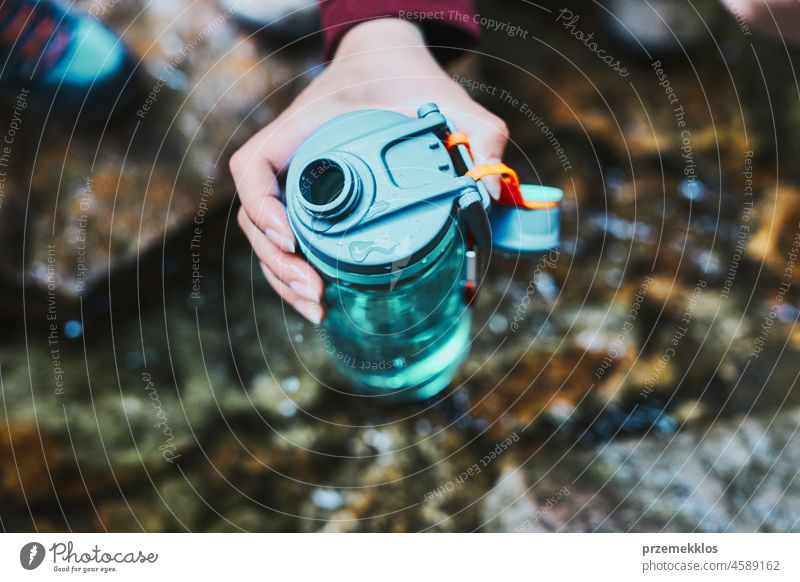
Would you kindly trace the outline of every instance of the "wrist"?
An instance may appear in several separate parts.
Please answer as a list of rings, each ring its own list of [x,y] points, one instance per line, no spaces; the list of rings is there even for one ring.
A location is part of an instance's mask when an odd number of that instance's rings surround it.
[[[417,25],[409,21],[389,17],[385,18],[373,19],[358,24],[352,28],[343,36],[335,53],[335,59],[350,56],[359,53],[376,49],[400,49],[430,55],[426,45],[424,35]]]

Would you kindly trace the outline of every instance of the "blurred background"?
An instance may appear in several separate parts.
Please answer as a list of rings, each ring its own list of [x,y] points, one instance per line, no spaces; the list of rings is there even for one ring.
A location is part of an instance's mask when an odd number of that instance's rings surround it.
[[[120,35],[138,61],[129,104],[101,123],[87,124],[54,110],[47,117],[17,110],[13,97],[1,107],[0,131],[13,142],[2,165],[0,216],[0,528],[19,531],[800,531],[800,420],[798,300],[800,236],[800,97],[796,66],[800,52],[779,38],[763,36],[716,1],[477,2],[483,44],[450,68],[458,78],[475,80],[472,97],[506,120],[512,132],[506,160],[525,181],[556,185],[565,190],[561,248],[556,257],[529,260],[493,259],[474,308],[474,344],[458,381],[433,402],[389,407],[349,397],[330,367],[317,330],[280,302],[265,281],[235,220],[238,205],[226,161],[235,148],[279,113],[322,67],[315,9],[281,18],[307,1],[264,2],[274,24],[256,33],[245,19],[214,0],[94,0],[77,3]]]

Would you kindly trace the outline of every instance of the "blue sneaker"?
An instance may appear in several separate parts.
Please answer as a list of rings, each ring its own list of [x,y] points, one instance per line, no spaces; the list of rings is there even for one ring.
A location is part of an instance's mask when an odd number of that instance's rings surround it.
[[[103,24],[84,13],[64,9],[51,0],[5,0],[0,6],[0,85],[8,98],[8,91],[17,92],[28,89],[32,106],[55,111],[61,116],[65,114],[87,116],[94,119],[106,116],[121,104],[126,93],[126,86],[132,85],[135,63],[118,37]]]

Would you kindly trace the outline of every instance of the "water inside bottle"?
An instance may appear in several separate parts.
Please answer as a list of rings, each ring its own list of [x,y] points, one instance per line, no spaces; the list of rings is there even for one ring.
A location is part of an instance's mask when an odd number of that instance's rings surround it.
[[[406,400],[427,398],[446,388],[453,378],[468,352],[471,334],[471,316],[464,297],[465,247],[460,233],[454,224],[447,236],[451,239],[446,248],[420,275],[377,289],[365,289],[339,282],[327,284],[325,298],[329,313],[323,325],[331,341],[328,348],[338,370],[358,393],[373,396],[388,396],[395,400]]]

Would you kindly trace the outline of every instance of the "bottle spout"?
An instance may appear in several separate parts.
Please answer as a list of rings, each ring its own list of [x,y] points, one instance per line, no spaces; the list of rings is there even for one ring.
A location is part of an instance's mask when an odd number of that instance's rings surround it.
[[[330,220],[340,217],[351,209],[357,202],[360,194],[361,184],[359,176],[343,156],[332,154],[324,157],[317,158],[308,162],[300,174],[298,188],[300,194],[299,201],[307,212],[322,219]]]

